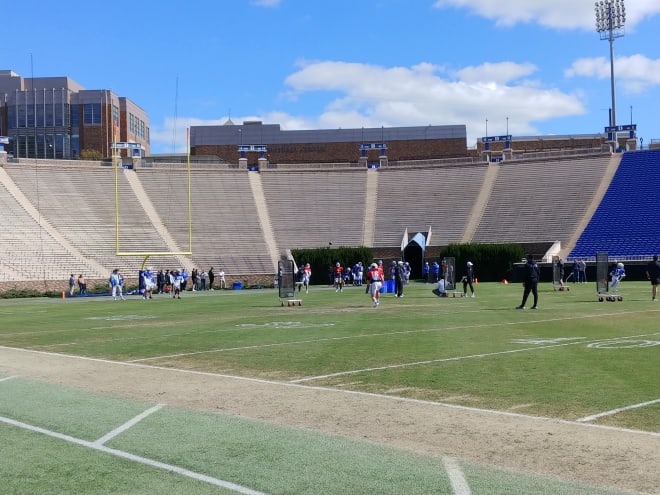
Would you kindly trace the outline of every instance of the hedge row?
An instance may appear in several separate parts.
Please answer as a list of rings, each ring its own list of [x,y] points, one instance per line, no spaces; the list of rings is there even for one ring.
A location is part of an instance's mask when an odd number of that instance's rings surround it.
[[[373,252],[371,248],[363,247],[342,247],[332,249],[328,247],[321,248],[301,249],[292,249],[292,255],[298,266],[309,263],[312,270],[311,285],[319,285],[329,283],[329,273],[338,261],[343,267],[352,266],[360,262],[364,263],[365,267],[373,261]]]
[[[522,247],[518,244],[449,244],[441,253],[441,257],[454,257],[456,264],[456,274],[458,279],[463,275],[467,262],[471,261],[474,265],[475,276],[481,281],[498,281],[511,278],[514,263],[520,262],[526,255]]]

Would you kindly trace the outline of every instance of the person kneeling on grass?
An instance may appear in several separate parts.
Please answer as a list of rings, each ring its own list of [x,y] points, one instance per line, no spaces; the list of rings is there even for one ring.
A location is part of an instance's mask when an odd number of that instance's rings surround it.
[[[435,289],[431,290],[436,296],[441,297],[448,297],[448,294],[445,287],[445,281],[444,279],[440,279],[437,284]]]

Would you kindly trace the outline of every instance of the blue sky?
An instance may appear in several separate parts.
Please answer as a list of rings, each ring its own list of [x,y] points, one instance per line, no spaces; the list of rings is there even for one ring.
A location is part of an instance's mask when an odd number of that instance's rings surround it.
[[[482,136],[509,133],[517,135],[602,133],[611,107],[609,45],[596,31],[593,0],[220,0],[91,2],[87,0],[0,0],[3,23],[3,45],[0,51],[0,69],[11,69],[25,77],[68,76],[88,89],[108,89],[135,102],[147,112],[150,120],[152,153],[184,152],[187,126],[250,120],[281,124],[283,129],[345,128],[466,124],[469,148]],[[614,41],[617,124],[630,124],[631,115],[645,146],[653,139],[660,140],[660,0],[626,0],[626,35]]]

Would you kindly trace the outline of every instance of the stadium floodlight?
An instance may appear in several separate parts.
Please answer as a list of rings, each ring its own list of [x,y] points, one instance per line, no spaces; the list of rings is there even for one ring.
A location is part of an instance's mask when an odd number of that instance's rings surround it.
[[[601,0],[595,2],[596,27],[596,31],[600,33],[600,39],[609,41],[610,49],[611,96],[612,102],[610,121],[610,126],[616,126],[616,105],[615,90],[614,67],[614,39],[624,36],[623,30],[626,18],[624,0]]]

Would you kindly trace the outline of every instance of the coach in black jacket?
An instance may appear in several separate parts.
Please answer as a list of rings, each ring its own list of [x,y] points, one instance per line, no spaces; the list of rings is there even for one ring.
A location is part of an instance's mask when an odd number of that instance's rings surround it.
[[[537,305],[538,301],[538,292],[537,287],[540,276],[540,269],[538,265],[534,260],[533,254],[527,255],[527,261],[525,266],[524,289],[522,304],[515,309],[526,309],[525,304],[530,293],[531,292],[534,298],[534,304],[531,309],[538,309]]]

